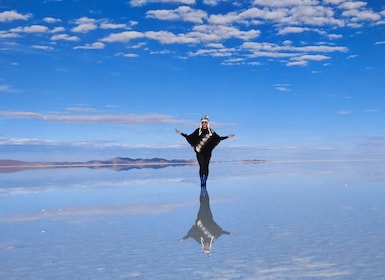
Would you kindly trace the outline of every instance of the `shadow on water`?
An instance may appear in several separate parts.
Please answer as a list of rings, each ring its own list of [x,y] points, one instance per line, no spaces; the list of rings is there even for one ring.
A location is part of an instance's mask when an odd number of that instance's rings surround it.
[[[183,241],[190,238],[194,239],[197,243],[201,245],[203,253],[207,256],[211,256],[213,243],[222,235],[236,236],[234,235],[236,234],[222,229],[215,221],[210,207],[210,200],[209,195],[206,189],[202,187],[199,198],[200,206],[198,212],[197,217],[194,223],[186,235],[179,240],[179,244],[183,243]]]

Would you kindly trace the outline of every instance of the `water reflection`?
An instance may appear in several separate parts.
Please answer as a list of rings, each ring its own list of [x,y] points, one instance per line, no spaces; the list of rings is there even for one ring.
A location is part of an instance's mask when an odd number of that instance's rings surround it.
[[[222,235],[236,236],[234,235],[236,234],[222,229],[214,220],[212,212],[210,206],[210,201],[208,193],[206,188],[201,188],[200,196],[199,198],[200,202],[200,206],[198,212],[195,222],[186,235],[179,240],[179,245],[185,240],[191,238],[195,240],[199,244],[202,246],[203,253],[207,256],[211,255],[213,243]]]

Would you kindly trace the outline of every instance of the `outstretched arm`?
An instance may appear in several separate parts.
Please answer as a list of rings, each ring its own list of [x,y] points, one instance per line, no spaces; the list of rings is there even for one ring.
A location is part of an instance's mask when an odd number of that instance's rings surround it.
[[[220,140],[223,140],[234,137],[236,135],[234,134],[230,134],[226,136],[222,136],[221,135]]]
[[[188,234],[186,235],[180,239],[178,240],[178,244],[184,243],[182,242],[190,237],[189,236]]]
[[[232,232],[229,232],[224,230],[223,229],[222,234],[225,234],[234,237],[232,236],[236,236],[236,234]]]
[[[184,133],[180,130],[179,129],[175,129],[176,133],[186,138],[188,135]]]

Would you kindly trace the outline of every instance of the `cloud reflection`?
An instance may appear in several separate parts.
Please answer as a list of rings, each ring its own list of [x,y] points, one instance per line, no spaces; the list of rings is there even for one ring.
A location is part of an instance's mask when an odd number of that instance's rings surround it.
[[[258,270],[255,276],[258,279],[287,279],[320,278],[326,278],[346,276],[351,275],[349,271],[338,268],[335,264],[328,262],[318,262],[314,260],[310,257],[293,257],[291,261],[286,264],[278,265],[274,265],[268,268],[262,268]]]
[[[63,208],[51,210],[42,210],[38,213],[14,215],[5,218],[3,221],[12,222],[22,222],[42,220],[58,220],[76,217],[98,216],[115,215],[128,215],[149,214],[154,215],[171,212],[181,208],[196,204],[195,200],[187,200],[187,201],[153,204],[133,204],[121,205],[99,206],[88,207],[70,208]]]

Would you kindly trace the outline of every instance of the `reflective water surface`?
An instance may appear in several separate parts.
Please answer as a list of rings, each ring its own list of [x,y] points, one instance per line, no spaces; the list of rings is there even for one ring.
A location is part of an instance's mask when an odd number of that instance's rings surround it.
[[[111,170],[86,168],[39,170],[0,174],[0,279],[382,279],[385,274],[385,173],[381,162],[276,162],[256,164],[224,163],[212,164],[207,185],[207,196],[201,196],[197,166],[185,166],[156,169],[136,169],[120,172]],[[208,239],[209,249],[204,244]]]

